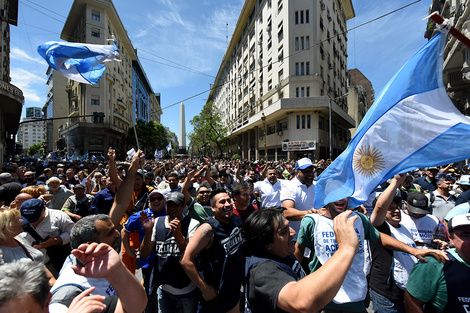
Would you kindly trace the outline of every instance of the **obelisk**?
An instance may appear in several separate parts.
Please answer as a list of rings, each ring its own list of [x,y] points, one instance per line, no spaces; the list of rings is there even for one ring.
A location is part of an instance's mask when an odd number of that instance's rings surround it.
[[[186,140],[185,121],[185,109],[184,104],[185,103],[181,102],[180,107],[180,115],[179,134],[179,141],[180,145],[179,148],[179,154],[186,154]]]

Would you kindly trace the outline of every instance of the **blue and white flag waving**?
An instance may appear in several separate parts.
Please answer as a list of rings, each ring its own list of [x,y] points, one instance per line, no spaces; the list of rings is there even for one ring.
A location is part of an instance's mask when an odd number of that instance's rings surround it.
[[[417,52],[392,78],[384,88],[362,121],[354,137],[345,151],[320,175],[316,185],[314,207],[319,209],[328,203],[349,197],[349,207],[356,207],[363,203],[377,186],[394,175],[421,167],[437,166],[462,160],[470,157],[470,118],[461,114],[452,103],[446,92],[442,79],[443,52],[445,43],[445,35],[439,33]]]
[[[154,155],[156,160],[157,159],[161,159],[163,156],[163,149],[161,150],[156,149]]]
[[[95,161],[96,160],[96,156],[94,155],[93,154],[91,159],[93,160],[91,161]]]
[[[168,152],[172,149],[171,142],[171,140],[166,147],[166,148]]]
[[[38,46],[38,52],[47,62],[50,66],[69,79],[88,84],[97,84],[106,68],[102,63],[107,61],[118,60],[119,52],[115,43],[112,45],[100,45],[79,43],[61,42],[52,41]]]

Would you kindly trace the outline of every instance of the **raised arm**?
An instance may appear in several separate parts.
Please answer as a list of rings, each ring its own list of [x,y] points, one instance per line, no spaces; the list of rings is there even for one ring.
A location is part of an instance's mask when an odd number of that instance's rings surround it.
[[[149,218],[146,212],[142,211],[141,210],[140,216],[140,220],[141,224],[145,231],[145,234],[143,239],[141,243],[140,250],[141,257],[146,258],[152,253],[153,253],[155,246],[155,242],[151,240],[151,237],[155,221],[153,217]]]
[[[116,189],[118,189],[123,181],[117,174],[116,167],[115,159],[116,157],[115,150],[110,147],[108,150],[109,166],[108,175],[111,179]]]
[[[387,212],[389,207],[392,202],[397,190],[404,181],[406,177],[406,173],[402,173],[404,174],[395,175],[390,184],[380,196],[377,200],[376,204],[372,213],[370,219],[374,227],[379,227],[384,223]]]
[[[347,211],[337,216],[334,220],[334,229],[338,245],[338,249],[330,259],[317,270],[299,281],[286,284],[281,290],[278,296],[277,306],[281,309],[290,312],[316,312],[332,300],[340,288],[352,263],[359,246],[358,238],[354,228],[354,222],[357,216],[347,219],[351,212]]]
[[[113,287],[118,296],[118,302],[114,313],[139,312],[143,312],[147,303],[147,297],[144,289],[140,282],[127,269],[121,261],[118,253],[108,245],[103,243],[99,244],[95,243],[83,244],[78,247],[78,249],[73,249],[72,254],[85,266],[81,267],[74,265],[72,267],[76,274],[93,278],[106,278]]]
[[[144,162],[144,155],[142,151],[138,150],[133,156],[131,165],[120,187],[116,192],[115,198],[111,209],[109,214],[113,223],[118,226],[127,209],[131,200],[134,189],[135,178],[137,174],[137,170],[140,168],[140,164]]]
[[[182,192],[185,198],[185,203],[187,203],[191,200],[191,196],[188,191],[189,190],[189,186],[193,177],[195,176],[195,171],[193,170],[189,172],[188,172],[187,176],[185,179],[184,183],[183,183],[181,192]]]

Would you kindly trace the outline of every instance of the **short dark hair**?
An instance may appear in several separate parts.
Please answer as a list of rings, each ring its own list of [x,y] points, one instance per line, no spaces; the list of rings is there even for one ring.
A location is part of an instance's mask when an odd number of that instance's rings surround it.
[[[234,197],[239,195],[245,190],[249,190],[250,188],[249,184],[246,182],[241,182],[236,184],[235,184],[232,189],[232,196]]]
[[[261,256],[265,254],[267,245],[273,242],[274,235],[277,230],[282,224],[284,207],[277,206],[261,210],[257,210],[254,212],[247,218],[242,227],[242,231],[247,245],[245,246],[247,255],[254,255]]]
[[[176,172],[170,172],[172,173],[168,174],[167,178],[168,176],[168,180],[170,177],[174,177],[174,178],[178,179],[178,174],[174,173]]]
[[[226,190],[222,188],[219,188],[212,191],[210,197],[210,204],[213,208],[214,207],[216,203],[215,196],[218,194],[223,193],[228,194]]]
[[[70,244],[72,249],[77,249],[81,244],[89,242],[95,242],[99,243],[99,233],[96,228],[95,222],[99,220],[102,221],[106,221],[111,220],[109,216],[105,214],[98,214],[96,215],[90,215],[83,218],[78,221],[77,222],[72,229],[70,237]]]

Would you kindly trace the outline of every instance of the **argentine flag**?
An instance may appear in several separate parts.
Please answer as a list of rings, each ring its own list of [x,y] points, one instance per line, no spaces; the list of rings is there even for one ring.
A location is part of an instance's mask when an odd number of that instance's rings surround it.
[[[161,150],[156,149],[154,155],[156,160],[157,159],[161,159],[163,155],[163,149]]]
[[[172,148],[171,143],[170,141],[166,147],[167,151],[168,153]]]
[[[88,84],[96,84],[103,74],[106,67],[100,63],[114,60],[118,60],[119,52],[115,43],[112,45],[101,45],[52,41],[38,46],[38,52],[47,62],[51,67],[58,71],[64,76],[72,80]]]
[[[323,207],[328,203],[349,197],[349,207],[356,207],[363,203],[377,186],[394,175],[422,167],[437,166],[463,160],[470,157],[470,118],[460,113],[453,104],[447,94],[442,81],[443,54],[446,34],[437,34],[410,59],[390,80],[365,116],[349,146],[319,177],[316,184],[314,205],[315,209]]]

